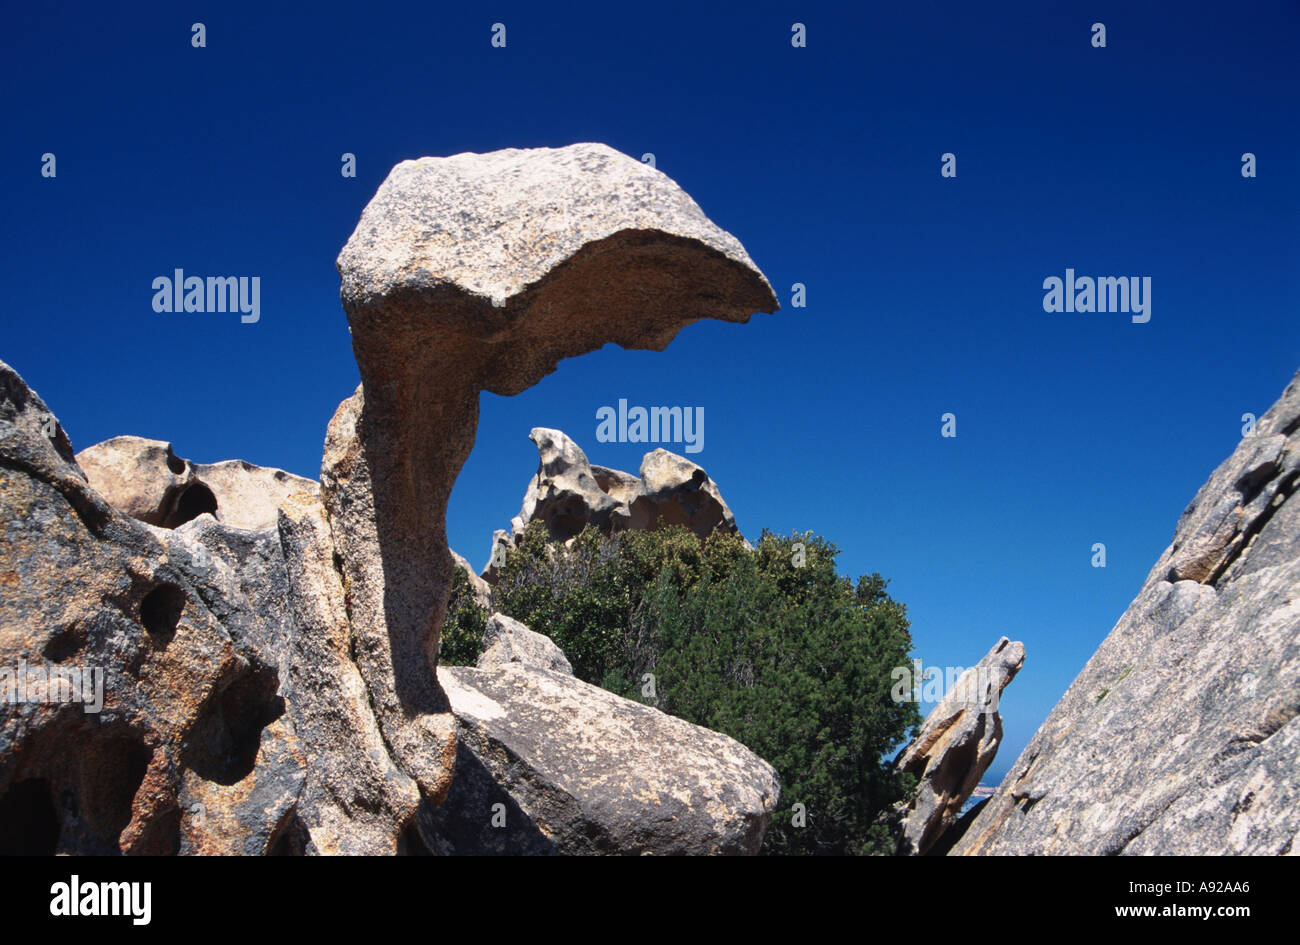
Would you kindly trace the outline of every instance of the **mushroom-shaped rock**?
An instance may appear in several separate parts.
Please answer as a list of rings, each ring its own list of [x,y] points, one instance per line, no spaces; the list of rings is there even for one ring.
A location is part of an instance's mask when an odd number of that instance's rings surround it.
[[[738,241],[709,220],[694,201],[664,174],[598,143],[555,149],[511,150],[403,162],[393,169],[367,207],[337,262],[362,384],[331,422],[322,474],[323,495],[342,566],[358,663],[393,755],[429,798],[445,797],[455,753],[454,727],[433,671],[452,570],[445,535],[445,509],[452,485],[474,442],[480,391],[516,395],[554,370],[559,361],[614,342],[627,349],[662,350],[682,327],[705,316],[737,322],[778,307],[771,288]]]

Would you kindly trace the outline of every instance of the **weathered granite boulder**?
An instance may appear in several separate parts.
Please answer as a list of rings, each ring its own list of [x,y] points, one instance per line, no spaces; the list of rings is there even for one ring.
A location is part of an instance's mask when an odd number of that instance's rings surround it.
[[[132,436],[119,436],[84,449],[75,457],[91,486],[116,508],[133,517],[156,526],[175,528],[207,512],[226,527],[257,530],[274,529],[279,504],[291,494],[318,490],[316,482],[280,470],[256,466],[239,459],[210,464],[195,464],[176,456],[171,443]]]
[[[446,795],[455,754],[454,731],[433,672],[453,567],[445,537],[445,512],[452,485],[474,442],[480,391],[518,394],[555,369],[559,361],[614,342],[626,348],[662,350],[683,326],[705,316],[744,323],[754,313],[778,308],[771,288],[735,238],[715,226],[669,177],[601,144],[581,144],[559,149],[510,150],[403,162],[393,169],[367,207],[338,260],[343,300],[363,383],[330,423],[321,487],[348,597],[352,640],[386,743],[427,799]]]
[[[1004,637],[973,667],[966,670],[926,719],[911,742],[894,761],[897,769],[917,777],[917,788],[910,800],[898,806],[898,852],[904,855],[925,855],[959,816],[962,808],[995,757],[1002,738],[1002,720],[998,708],[1002,692],[1022,667],[1025,656],[1024,645]]]
[[[483,634],[483,650],[477,662],[478,669],[486,669],[510,663],[519,663],[573,676],[572,666],[560,648],[549,637],[531,630],[520,622],[504,614],[496,613],[489,618]]]
[[[456,774],[448,800],[440,807],[422,806],[419,829],[431,851],[444,854],[514,853],[553,854],[753,854],[759,847],[780,792],[774,769],[734,740],[590,685],[568,675],[516,661],[483,668],[442,667],[437,671],[459,725]]]
[[[1151,571],[1142,590],[1035,735],[983,811],[954,848],[953,854],[1294,854],[1300,846],[1300,552],[1300,385],[1299,374],[1230,457],[1215,471],[1180,518],[1173,541]]]
[[[488,585],[496,583],[499,562],[510,549],[517,547],[527,527],[535,520],[544,524],[550,541],[566,542],[590,524],[608,535],[625,529],[650,530],[662,524],[686,526],[702,539],[716,530],[736,534],[736,522],[716,485],[701,467],[682,457],[659,448],[645,455],[638,477],[622,471],[591,465],[582,449],[562,431],[538,427],[529,433],[539,452],[539,469],[529,481],[519,514],[511,520],[511,531],[494,531],[489,563],[481,575]]]
[[[661,519],[664,524],[686,526],[703,539],[716,530],[733,533],[737,531],[735,520],[715,484],[701,467],[687,459],[661,448],[644,455],[640,469],[640,480],[636,495],[631,504],[631,528],[654,528]]]

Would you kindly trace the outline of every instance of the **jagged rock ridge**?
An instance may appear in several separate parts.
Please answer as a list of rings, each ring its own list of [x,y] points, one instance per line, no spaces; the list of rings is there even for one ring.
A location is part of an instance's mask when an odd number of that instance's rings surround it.
[[[544,524],[550,541],[566,542],[590,525],[609,535],[624,530],[650,530],[662,524],[686,526],[702,539],[716,531],[738,533],[735,519],[715,483],[699,465],[661,448],[644,455],[639,477],[617,470],[590,464],[584,451],[562,431],[539,427],[529,433],[539,453],[539,467],[527,486],[520,512],[511,521],[511,531],[497,530],[492,537],[492,550],[481,578],[494,584],[505,553],[518,546],[527,527],[534,521]]]

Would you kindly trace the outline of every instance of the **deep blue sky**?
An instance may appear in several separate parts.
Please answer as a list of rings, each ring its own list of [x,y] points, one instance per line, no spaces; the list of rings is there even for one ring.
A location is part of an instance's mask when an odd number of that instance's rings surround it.
[[[875,4],[839,9],[803,1],[779,5],[499,4],[462,14],[445,5],[316,4],[295,13],[258,4],[30,4],[6,10],[0,44],[6,127],[0,159],[8,221],[3,233],[6,309],[0,353],[48,400],[79,449],[119,433],[166,439],[195,462],[237,457],[317,477],[326,421],[358,381],[333,262],[372,193],[396,161],[427,155],[601,141],[639,158],[645,151],[746,247],[778,291],[784,310],[742,326],[698,323],[661,355],[608,348],[573,362],[513,400],[484,395],[477,445],[457,485],[448,519],[451,544],[481,566],[493,528],[506,526],[537,463],[527,430],[541,424],[570,432],[595,462],[635,471],[646,446],[595,443],[595,410],[613,403],[703,405],[706,450],[694,457],[719,483],[745,534],[812,529],[839,543],[842,572],[881,571],[909,610],[918,654],[928,665],[970,665],[1003,634],[1025,641],[1029,661],[1005,697],[1006,743],[987,781],[1000,776],[1135,594],[1194,492],[1238,440],[1243,412],[1263,413],[1300,364],[1296,264],[1300,240],[1300,4],[1285,2]],[[243,326],[236,315],[154,314],[150,282],[178,267],[198,275],[260,275],[262,321]],[[1081,274],[1151,276],[1152,321],[1135,326],[1125,314],[1045,314],[1041,281],[1072,266]],[[808,308],[789,307],[792,282],[808,285]],[[940,414],[957,414],[958,438],[940,438]],[[956,153],[958,178],[939,177],[941,153]],[[358,155],[357,179],[339,176],[341,153]],[[1242,152],[1258,155],[1258,179],[1241,178]],[[208,48],[190,47],[192,22],[207,24]],[[808,48],[790,47],[793,22],[807,24]],[[40,177],[42,153],[57,154],[57,179]],[[1092,22],[1106,23],[1108,48],[1090,46]],[[490,25],[507,24],[507,48],[490,47]],[[1095,541],[1107,543],[1108,567],[1090,567]]]

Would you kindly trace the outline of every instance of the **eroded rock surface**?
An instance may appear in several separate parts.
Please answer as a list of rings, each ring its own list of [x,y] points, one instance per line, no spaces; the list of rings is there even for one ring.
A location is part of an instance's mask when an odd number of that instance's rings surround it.
[[[84,449],[75,457],[91,486],[116,508],[137,519],[160,527],[175,528],[206,513],[228,527],[255,530],[274,529],[278,506],[291,494],[317,491],[316,482],[276,469],[257,466],[239,459],[210,464],[196,464],[176,456],[171,443],[132,436],[119,436]]]
[[[645,723],[634,703],[617,706],[581,689],[554,643],[502,618],[494,623],[482,676],[488,689],[457,723],[432,668],[453,563],[443,528],[447,494],[473,442],[479,391],[516,394],[569,357],[607,343],[660,350],[682,326],[704,316],[739,321],[776,306],[769,286],[732,237],[715,227],[667,177],[601,145],[513,152],[405,162],[394,170],[369,206],[338,262],[363,383],[338,409],[327,431],[321,483],[235,461],[204,466],[176,457],[169,443],[122,436],[82,451],[83,471],[58,420],[11,369],[0,363],[0,682],[11,690],[18,667],[58,665],[103,670],[102,706],[16,697],[0,705],[0,844],[7,853],[387,853],[461,849],[456,838],[427,835],[423,814],[448,797],[452,775],[465,762],[461,797],[494,790],[513,804],[512,778],[482,741],[458,752],[456,735],[484,700],[506,697],[491,680],[557,678],[544,691],[567,694],[568,725],[607,709],[608,746],[573,730],[568,742],[582,765],[567,773],[551,748],[530,756],[552,786],[518,795],[600,799],[607,767],[637,788],[632,761],[665,764],[679,749],[704,767],[644,783],[673,785],[676,794],[640,792],[623,809],[536,820],[552,830],[538,849],[615,849],[612,842],[645,843],[628,818],[668,819],[653,828],[656,847],[745,852],[758,846],[766,816],[762,764],[723,736]],[[539,697],[524,699],[518,733],[540,718],[558,727],[562,710]],[[644,737],[665,736],[662,744],[628,746],[608,726],[629,717]],[[696,819],[671,820],[686,796]],[[742,779],[736,786],[710,781],[730,772]]]
[[[735,519],[716,485],[699,465],[661,448],[644,455],[639,477],[622,471],[590,464],[584,451],[562,431],[538,427],[529,434],[539,453],[539,467],[527,486],[519,514],[511,520],[511,531],[498,530],[493,534],[492,552],[482,578],[489,584],[496,582],[498,564],[509,550],[518,546],[528,525],[537,520],[545,525],[549,541],[566,542],[589,525],[609,534],[627,529],[649,530],[662,525],[684,525],[703,539],[717,529],[729,534],[738,532]]]
[[[83,853],[268,852],[275,848],[292,819],[303,778],[298,746],[279,697],[279,662],[271,643],[279,631],[242,592],[239,575],[192,534],[151,527],[116,510],[87,483],[64,432],[50,410],[10,367],[0,363],[0,678],[5,687],[0,734],[0,836],[8,852]],[[25,699],[13,685],[55,668],[102,675],[102,705],[86,712],[87,701],[29,689]]]
[[[1142,590],[1034,736],[994,796],[952,851],[957,854],[1295,854],[1300,830],[1300,548],[1300,501],[1294,497],[1300,476],[1300,379],[1298,375],[1230,457],[1214,472],[1179,520],[1173,541],[1151,571]]]
[[[899,755],[894,766],[917,777],[917,789],[909,802],[899,805],[899,852],[905,855],[924,855],[957,819],[963,806],[996,756],[1002,737],[1002,720],[998,708],[1002,693],[1023,665],[1025,654],[1023,644],[1003,637],[974,667],[966,670],[926,719],[909,745]]]

